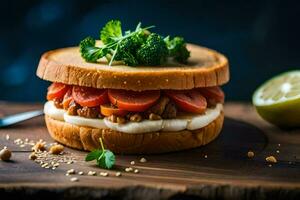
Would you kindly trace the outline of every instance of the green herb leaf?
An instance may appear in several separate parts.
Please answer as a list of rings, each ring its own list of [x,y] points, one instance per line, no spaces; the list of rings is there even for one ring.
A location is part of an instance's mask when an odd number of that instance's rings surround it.
[[[101,149],[98,149],[91,152],[86,156],[85,161],[89,161],[96,160],[98,166],[102,168],[111,169],[115,163],[115,155],[109,150],[107,150],[105,149],[101,138],[99,138],[100,143],[101,147]]]
[[[103,154],[97,159],[97,165],[101,167],[102,168],[111,169],[113,166],[115,162],[115,156],[111,151],[107,150],[105,150]]]
[[[118,20],[111,20],[104,26],[100,33],[100,37],[102,42],[105,44],[106,44],[117,41],[122,37],[122,33],[121,22]]]
[[[85,161],[90,161],[98,159],[103,153],[103,151],[98,149],[95,150],[87,154],[86,158],[85,156]]]

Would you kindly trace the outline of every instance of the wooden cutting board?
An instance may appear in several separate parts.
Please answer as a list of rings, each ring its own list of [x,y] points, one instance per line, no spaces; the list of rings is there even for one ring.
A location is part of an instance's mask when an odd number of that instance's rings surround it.
[[[219,138],[205,147],[179,152],[159,155],[143,156],[147,159],[146,163],[139,163],[140,156],[117,155],[116,167],[112,170],[105,170],[95,167],[94,163],[87,163],[83,161],[86,153],[67,148],[65,149],[66,155],[76,160],[73,164],[62,163],[55,170],[43,168],[38,164],[28,159],[30,152],[30,146],[21,147],[13,141],[19,138],[23,140],[45,140],[48,144],[54,142],[48,135],[42,116],[37,118],[5,129],[0,129],[0,148],[6,146],[13,151],[12,162],[0,162],[0,194],[22,199],[30,196],[30,199],[41,199],[45,198],[68,199],[74,198],[79,199],[141,199],[146,200],[169,199],[173,200],[186,199],[294,199],[300,199],[300,130],[281,130],[263,121],[250,105],[238,103],[226,103],[225,112],[226,117],[224,127]],[[0,116],[39,108],[43,105],[8,104],[10,103],[0,102]],[[66,171],[72,168],[85,173],[84,175],[78,175],[66,176]],[[278,162],[270,166],[264,159],[271,154],[277,158]],[[125,168],[130,166],[139,170],[139,173],[125,172]],[[250,150],[256,154],[252,159],[248,158],[246,153]],[[87,171],[97,171],[97,176],[88,176]],[[78,177],[79,182],[70,182],[71,177]],[[100,176],[99,172],[109,172],[107,177]],[[117,171],[123,172],[121,177],[114,176]],[[135,161],[135,165],[130,165],[130,161]],[[7,140],[6,135],[11,137]]]

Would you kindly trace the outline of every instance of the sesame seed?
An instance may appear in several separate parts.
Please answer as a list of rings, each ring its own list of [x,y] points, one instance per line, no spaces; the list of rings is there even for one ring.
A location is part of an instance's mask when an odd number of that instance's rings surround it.
[[[78,173],[79,175],[83,175],[85,173],[83,171],[79,171]]]
[[[141,164],[142,163],[148,162],[147,161],[143,156],[140,160]]]
[[[122,175],[121,172],[116,172],[115,175],[116,176],[118,177]]]
[[[131,165],[135,165],[135,161],[131,161],[130,163]]]
[[[134,173],[139,173],[139,171],[140,170],[136,169],[135,168]]]
[[[96,173],[95,171],[89,171],[88,174],[89,176],[93,176],[97,174]]]
[[[279,154],[281,152],[279,150],[275,150],[277,151],[275,152]]]
[[[69,180],[72,182],[76,182],[80,180],[76,177],[73,177]]]
[[[205,154],[204,158],[208,158],[207,154],[206,156]]]
[[[10,139],[10,135],[8,134],[6,134],[6,140],[9,140]]]
[[[71,169],[66,172],[69,174],[75,174],[75,170],[73,169]]]
[[[104,177],[108,176],[108,173],[106,172],[100,172],[101,177],[102,176],[106,176]]]
[[[124,171],[128,172],[132,172],[133,170],[133,168],[129,167],[124,169],[126,170]]]

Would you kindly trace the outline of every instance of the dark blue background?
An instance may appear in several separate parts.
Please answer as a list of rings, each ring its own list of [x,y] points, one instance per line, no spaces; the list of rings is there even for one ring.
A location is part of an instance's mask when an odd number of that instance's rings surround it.
[[[0,100],[19,101],[43,101],[48,83],[39,79],[34,75],[41,54],[48,50],[68,46],[77,45],[81,39],[88,35],[97,37],[100,28],[110,19],[120,19],[126,29],[133,28],[140,20],[145,25],[156,25],[155,31],[163,35],[171,34],[184,36],[187,41],[218,50],[228,56],[231,68],[231,82],[224,87],[228,100],[242,100],[249,101],[255,88],[265,80],[280,72],[300,68],[300,21],[300,1],[281,1],[277,0],[261,1],[219,1],[213,0],[143,1],[69,1],[65,0],[45,1],[29,0],[31,1],[1,1],[0,25]]]

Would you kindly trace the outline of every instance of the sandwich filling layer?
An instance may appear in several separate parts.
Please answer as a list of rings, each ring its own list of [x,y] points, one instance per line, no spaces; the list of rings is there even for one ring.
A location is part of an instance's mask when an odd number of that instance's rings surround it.
[[[93,118],[83,117],[78,115],[74,116],[69,114],[66,110],[58,108],[53,101],[47,101],[44,107],[44,113],[54,119],[67,122],[68,123],[76,125],[96,128],[103,129],[111,129],[113,130],[132,134],[145,133],[157,131],[166,131],[173,132],[184,130],[194,130],[202,128],[206,126],[215,120],[219,116],[223,109],[223,104],[219,103],[212,107],[206,109],[204,113],[200,114],[180,113],[177,114],[176,118],[168,119],[156,119],[158,120],[143,119],[142,121],[136,122],[129,121],[124,123],[120,123],[114,122],[108,117],[100,118]]]

